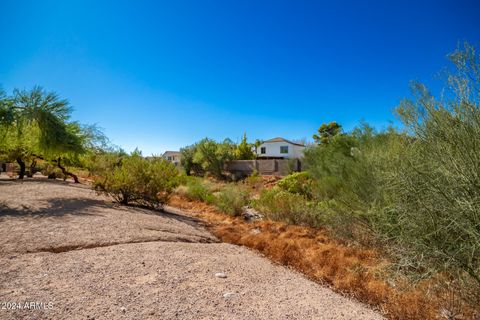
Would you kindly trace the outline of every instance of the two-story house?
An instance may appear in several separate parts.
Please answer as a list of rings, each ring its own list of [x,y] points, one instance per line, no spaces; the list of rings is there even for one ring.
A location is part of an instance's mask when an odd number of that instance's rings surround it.
[[[256,154],[259,159],[263,158],[272,159],[296,159],[303,158],[303,152],[306,147],[302,144],[293,142],[286,139],[279,137],[277,137],[272,139],[264,141],[261,145],[256,148]]]
[[[166,160],[174,164],[176,166],[180,166],[181,154],[179,151],[167,151],[163,153],[162,157]]]

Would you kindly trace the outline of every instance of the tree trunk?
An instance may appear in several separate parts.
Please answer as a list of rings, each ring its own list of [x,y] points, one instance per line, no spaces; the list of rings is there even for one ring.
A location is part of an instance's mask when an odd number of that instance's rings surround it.
[[[34,171],[35,171],[37,162],[35,158],[34,161],[33,159],[30,165],[29,174],[26,176],[30,177],[33,177]]]
[[[79,181],[78,177],[74,174],[66,170],[61,164],[61,158],[58,158],[56,162],[58,167],[60,168],[64,176],[64,180],[65,180],[67,175],[72,177],[73,178],[75,183],[79,183]]]
[[[24,179],[26,168],[25,162],[19,157],[17,157],[16,160],[20,167],[19,178],[20,179]]]

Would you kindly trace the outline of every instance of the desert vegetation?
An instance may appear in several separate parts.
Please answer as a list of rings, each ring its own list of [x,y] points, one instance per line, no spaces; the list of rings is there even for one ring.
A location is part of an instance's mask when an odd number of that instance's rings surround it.
[[[82,158],[97,151],[106,145],[107,139],[97,127],[89,125],[83,125],[70,119],[72,110],[68,101],[59,97],[56,93],[46,91],[38,86],[30,90],[14,90],[11,95],[7,95],[4,91],[0,91],[0,158],[4,160],[17,163],[19,167],[18,179],[23,179],[26,174],[30,175],[37,171],[36,166],[42,161],[42,169],[49,169],[53,172],[54,168],[59,170],[63,177],[71,176],[77,184],[79,181],[78,176],[67,169],[67,166],[82,166]]]
[[[393,319],[410,319],[443,317],[451,319],[478,314],[480,301],[480,57],[473,46],[466,44],[448,56],[452,65],[444,71],[444,87],[440,96],[435,96],[421,83],[412,83],[412,97],[403,100],[394,111],[403,125],[377,130],[365,123],[346,133],[338,122],[323,123],[305,152],[302,172],[295,172],[267,187],[257,172],[240,182],[227,182],[224,166],[229,160],[254,158],[253,151],[261,142],[248,143],[246,133],[238,145],[229,139],[219,142],[206,138],[182,149],[182,171],[161,158],[146,158],[138,151],[129,154],[110,145],[105,137],[96,127],[82,125],[70,119],[71,109],[67,101],[40,88],[24,91],[15,90],[12,95],[0,94],[0,155],[2,159],[18,162],[20,179],[40,166],[47,172],[57,170],[65,177],[70,176],[77,182],[79,172],[93,182],[94,190],[109,195],[120,203],[159,208],[167,202],[185,208],[185,202],[203,203],[204,218],[212,222],[212,230],[224,240],[258,249],[277,262],[291,265],[318,281],[325,281],[337,289],[351,294],[386,311]],[[265,220],[248,224],[239,218],[247,207],[253,207]]]
[[[186,175],[204,176],[206,174],[210,175],[218,179],[225,179],[225,174],[224,167],[226,162],[230,160],[247,160],[254,159],[255,155],[253,151],[254,146],[262,143],[259,140],[252,144],[247,142],[247,135],[244,134],[240,143],[236,144],[231,139],[226,139],[222,142],[217,142],[208,138],[203,139],[192,145],[185,147],[180,150],[182,155],[181,159],[181,163]]]
[[[170,195],[179,182],[178,171],[174,165],[163,159],[145,159],[139,151],[135,151],[131,154],[121,156],[116,163],[112,163],[104,169],[94,181],[94,188],[98,191],[110,195],[118,202],[122,204],[136,204],[154,208],[158,208],[167,202]]]
[[[466,44],[448,56],[452,64],[443,74],[445,82],[441,97],[435,97],[422,83],[412,82],[412,97],[402,101],[395,111],[402,124],[400,128],[391,127],[378,131],[364,122],[351,132],[344,132],[340,124],[334,122],[323,124],[313,137],[315,143],[306,149],[304,163],[305,172],[291,174],[278,182],[274,188],[250,189],[250,196],[242,203],[251,205],[268,219],[309,228],[327,230],[330,237],[364,248],[371,248],[386,260],[380,279],[387,280],[398,288],[400,283],[420,290],[412,296],[423,295],[422,309],[431,311],[403,317],[399,313],[409,314],[407,303],[401,308],[391,305],[393,318],[444,317],[451,319],[465,315],[471,316],[480,304],[480,226],[478,201],[480,194],[478,175],[480,135],[480,57],[473,46]],[[216,205],[217,210],[230,213],[235,211],[231,203],[221,206],[213,191],[206,202]],[[238,235],[231,242],[247,244],[246,237]],[[255,177],[244,181],[247,187],[255,184]],[[453,296],[454,304],[445,302],[445,296]],[[231,230],[223,235],[227,238],[238,233]],[[249,245],[263,251],[266,246]],[[229,193],[236,188],[238,195],[239,184],[234,184]],[[308,254],[299,248],[297,254]],[[434,313],[431,309],[432,305],[437,309]]]

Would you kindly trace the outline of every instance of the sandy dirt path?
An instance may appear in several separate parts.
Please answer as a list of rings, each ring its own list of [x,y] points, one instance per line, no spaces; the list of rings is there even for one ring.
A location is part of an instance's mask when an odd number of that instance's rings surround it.
[[[157,212],[138,208],[117,206],[87,188],[56,182],[33,180],[18,182],[0,181],[0,319],[383,319],[380,315],[361,304],[308,280],[296,272],[274,264],[252,251],[242,247],[221,243],[203,228],[201,221],[177,212]],[[23,310],[11,310],[20,304]]]

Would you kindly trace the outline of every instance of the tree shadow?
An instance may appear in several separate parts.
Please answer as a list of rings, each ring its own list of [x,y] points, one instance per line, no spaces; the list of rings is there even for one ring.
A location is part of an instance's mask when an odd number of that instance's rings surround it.
[[[0,202],[0,217],[7,216],[15,217],[24,216],[47,217],[55,217],[67,215],[88,216],[104,216],[98,213],[94,213],[100,209],[109,207],[103,200],[99,200],[82,198],[55,198],[46,201],[46,205],[40,205],[37,207],[30,207],[22,204],[20,207],[12,207]]]
[[[127,209],[129,208],[134,209],[138,212],[140,212],[144,214],[153,215],[178,221],[190,225],[188,226],[197,227],[200,225],[204,224],[204,221],[200,219],[186,215],[182,210],[172,207],[168,206],[164,206],[158,209],[154,209],[149,207],[132,203],[127,205],[117,204],[118,208],[123,208]]]
[[[117,203],[113,204],[104,198],[94,199],[82,197],[54,197],[52,194],[52,198],[37,204],[33,203],[31,205],[11,206],[0,201],[0,218],[5,216],[16,217],[28,216],[39,217],[58,217],[67,215],[82,216],[104,216],[101,212],[102,209],[118,209],[120,215],[122,210],[134,209],[136,212],[151,215],[155,215],[163,218],[175,220],[186,224],[195,228],[201,228],[205,223],[200,219],[187,215],[181,210],[173,207],[165,206],[161,209],[154,209],[133,204],[123,205]],[[23,180],[16,180],[0,179],[0,185],[37,183],[42,184],[46,183],[92,190],[89,185],[81,184],[75,184],[72,182],[56,180],[51,180],[44,178],[28,178]]]
[[[49,179],[46,177],[34,177],[32,178],[26,177],[23,179],[13,178],[9,178],[3,175],[0,179],[0,185],[18,184],[39,183],[47,183],[66,186],[72,187],[76,187],[84,189],[91,189],[91,186],[87,183],[75,183],[71,180],[68,179],[65,181],[61,179]]]

